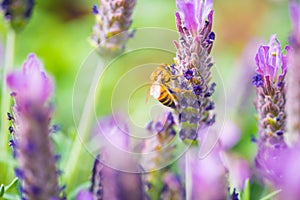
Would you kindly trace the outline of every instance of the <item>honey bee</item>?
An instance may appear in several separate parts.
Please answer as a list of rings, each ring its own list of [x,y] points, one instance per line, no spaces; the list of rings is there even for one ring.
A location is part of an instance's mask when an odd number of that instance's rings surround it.
[[[164,105],[168,107],[175,108],[178,103],[177,104],[177,99],[174,93],[175,89],[171,91],[171,81],[173,76],[171,70],[172,70],[170,65],[163,65],[158,67],[157,67],[151,75],[150,78],[152,82],[152,84],[149,91],[149,94],[159,101]]]

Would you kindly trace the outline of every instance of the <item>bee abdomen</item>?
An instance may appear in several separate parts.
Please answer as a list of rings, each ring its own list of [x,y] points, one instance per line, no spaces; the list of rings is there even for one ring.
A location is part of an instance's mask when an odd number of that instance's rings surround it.
[[[166,90],[162,90],[158,99],[163,105],[173,108],[175,108],[175,102],[173,96],[172,98],[172,94],[171,94]]]

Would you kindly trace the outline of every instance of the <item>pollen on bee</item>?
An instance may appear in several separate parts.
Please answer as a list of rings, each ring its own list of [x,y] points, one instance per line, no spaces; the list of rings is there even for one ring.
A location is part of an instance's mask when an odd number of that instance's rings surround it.
[[[160,84],[156,83],[153,83],[151,86],[150,91],[150,95],[154,97],[156,99],[158,99],[160,96],[160,91],[161,87]]]

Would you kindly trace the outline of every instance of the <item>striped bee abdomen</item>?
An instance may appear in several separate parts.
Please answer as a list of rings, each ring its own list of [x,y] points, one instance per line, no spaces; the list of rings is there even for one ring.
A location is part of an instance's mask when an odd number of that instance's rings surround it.
[[[164,85],[160,84],[160,94],[158,98],[157,98],[163,105],[173,108],[177,107],[175,105],[175,100],[174,96],[170,93]]]

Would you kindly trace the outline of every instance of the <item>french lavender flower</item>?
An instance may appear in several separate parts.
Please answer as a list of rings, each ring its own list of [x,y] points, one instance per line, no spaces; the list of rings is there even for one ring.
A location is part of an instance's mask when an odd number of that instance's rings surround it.
[[[291,50],[290,54],[288,58],[289,67],[289,71],[287,77],[288,88],[287,93],[287,133],[287,139],[289,143],[294,143],[299,139],[300,131],[300,59],[299,61],[300,48],[300,2],[292,0],[290,2],[290,9],[292,24],[293,29],[290,38],[290,42]]]
[[[136,0],[100,0],[100,5],[98,8],[95,4],[92,11],[96,18],[96,22],[93,28],[93,32],[91,38],[91,43],[97,50],[101,55],[114,55],[120,53],[124,50],[127,40],[131,37],[133,33],[128,31],[132,22],[131,16],[136,2]]]
[[[21,30],[25,26],[29,19],[32,13],[32,11],[34,4],[34,0],[4,0],[1,2],[1,6],[4,12],[5,17],[10,23],[12,27],[15,31],[17,31]]]
[[[156,137],[152,137],[146,141],[143,145],[142,153],[146,154],[150,152],[155,152],[154,157],[142,157],[142,162],[145,166],[143,167],[148,169],[146,170],[149,171],[156,170],[158,166],[162,166],[163,163],[170,163],[174,159],[174,155],[172,155],[172,151],[175,149],[174,142],[176,134],[175,127],[175,123],[173,115],[171,112],[163,113],[163,116],[149,123],[147,128],[151,135]]]
[[[13,92],[12,95],[15,101],[15,104],[13,108],[13,121],[14,128],[13,130],[14,138],[11,142],[12,146],[15,147],[16,159],[18,160],[19,166],[15,171],[22,184],[22,194],[25,199],[41,199],[59,199],[60,189],[58,183],[58,171],[55,165],[56,161],[49,136],[49,124],[52,112],[52,108],[49,104],[48,101],[55,88],[51,79],[44,71],[41,63],[39,62],[34,54],[30,54],[23,65],[22,71],[16,71],[7,75],[7,84]]]
[[[227,190],[226,169],[223,165],[222,161],[220,157],[220,153],[221,151],[220,146],[216,145],[212,151],[204,158],[200,160],[195,150],[194,152],[190,151],[190,157],[187,164],[186,168],[188,167],[191,172],[191,196],[186,198],[189,199],[196,200],[219,199],[226,199],[227,194]]]
[[[103,144],[98,155],[95,160],[92,172],[91,184],[90,191],[94,199],[102,199],[106,200],[115,199],[141,200],[145,198],[141,175],[139,167],[134,159],[128,154],[129,148],[129,141],[128,132],[124,130],[124,124],[118,124],[114,117],[108,117],[101,119],[97,125],[98,126],[99,142]],[[83,195],[82,200],[90,195],[85,191],[84,194],[78,194],[78,200],[80,200],[80,196]]]
[[[180,136],[181,140],[188,139],[196,140],[198,129],[206,128],[215,122],[215,116],[212,111],[214,110],[214,103],[211,98],[214,91],[215,83],[210,83],[211,77],[211,70],[213,63],[210,53],[212,48],[215,37],[215,35],[212,31],[213,14],[212,5],[212,0],[201,1],[197,0],[176,0],[177,4],[178,12],[176,12],[176,22],[179,35],[179,40],[174,42],[177,49],[175,64],[170,72],[172,81],[172,87],[169,89],[178,88],[173,91],[178,103],[175,109],[178,116],[181,127],[180,128]]]
[[[275,147],[280,144],[283,139],[283,135],[286,129],[285,127],[286,123],[285,104],[285,80],[284,80],[287,70],[287,56],[282,53],[281,46],[275,35],[272,35],[270,39],[269,45],[265,46],[264,45],[260,46],[255,58],[257,66],[256,73],[253,79],[252,83],[256,86],[257,92],[257,96],[256,107],[258,112],[259,132],[259,136],[261,141],[268,145]],[[288,47],[286,47],[287,53],[288,51]]]
[[[243,190],[245,186],[245,183],[248,178],[249,180],[251,176],[250,173],[250,168],[248,162],[244,159],[236,155],[233,155],[227,152],[223,152],[221,155],[224,165],[228,171],[229,178],[230,184],[231,187],[239,191]]]
[[[173,115],[171,112],[166,112],[162,116],[151,122],[149,124],[147,128],[149,132],[152,137],[148,139],[144,142],[142,150],[141,149],[142,155],[140,161],[142,166],[145,171],[150,172],[145,174],[146,190],[150,196],[154,199],[159,199],[161,195],[160,193],[163,188],[161,188],[165,182],[164,182],[163,178],[170,169],[169,163],[172,163],[175,158],[173,153],[177,145],[174,143],[176,134],[175,127],[175,123]],[[167,191],[164,192],[168,193]],[[173,189],[169,188],[171,190]]]
[[[279,195],[278,199],[282,200],[287,199],[291,200],[295,200],[299,199],[300,193],[300,171],[298,170],[300,167],[300,159],[299,155],[300,151],[300,145],[299,140],[298,142],[294,144],[294,146],[285,151],[281,158],[280,163],[281,170],[283,173],[283,178],[281,184],[280,182],[280,187],[282,191]]]
[[[277,169],[282,152],[286,150],[286,144],[284,140],[284,134],[286,130],[285,125],[286,125],[285,102],[285,80],[284,80],[287,70],[287,56],[282,53],[281,46],[275,35],[272,34],[269,45],[261,45],[258,50],[255,59],[257,65],[256,74],[253,78],[252,82],[256,87],[257,93],[256,108],[258,112],[258,117],[259,127],[258,131],[259,135],[257,143],[258,147],[258,151],[255,160],[257,169],[262,176],[276,185],[280,180],[282,176],[280,170]],[[286,47],[287,53],[288,54],[288,47]]]
[[[182,184],[179,176],[169,172],[167,172],[164,176],[164,184],[163,188],[161,192],[160,199],[163,200],[180,200],[185,199],[184,187]]]
[[[299,199],[300,191],[300,171],[299,173],[300,161],[299,155],[300,151],[300,145],[299,140],[293,147],[289,147],[280,150],[268,148],[263,147],[264,154],[260,154],[260,156],[264,156],[265,162],[262,164],[265,169],[263,175],[268,178],[276,189],[281,189],[280,193],[276,197],[276,199],[281,200],[289,199],[290,200],[295,200]]]

